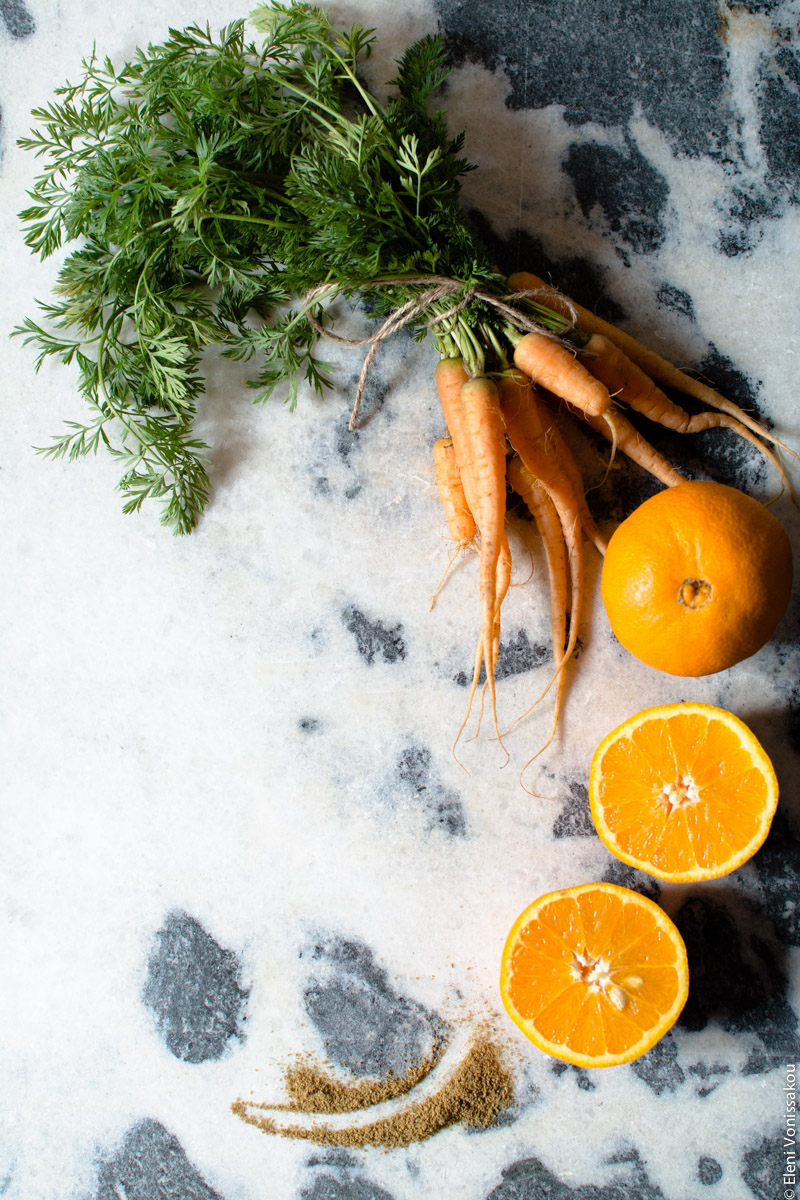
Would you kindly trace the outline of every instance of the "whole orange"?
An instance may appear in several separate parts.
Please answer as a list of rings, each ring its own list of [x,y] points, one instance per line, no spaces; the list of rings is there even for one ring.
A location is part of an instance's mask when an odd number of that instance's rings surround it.
[[[624,648],[648,665],[675,676],[699,676],[719,672],[754,654],[770,639],[786,608],[792,587],[792,556],[789,540],[781,524],[761,503],[734,488],[716,483],[689,481],[663,491],[641,504],[617,529],[610,539],[602,570],[601,593],[611,627]]]

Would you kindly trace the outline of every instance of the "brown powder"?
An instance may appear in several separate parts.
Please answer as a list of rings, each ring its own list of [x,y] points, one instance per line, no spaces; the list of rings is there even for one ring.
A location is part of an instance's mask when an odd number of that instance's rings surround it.
[[[369,1088],[385,1089],[402,1081],[344,1086],[321,1071],[309,1069],[300,1087],[300,1101],[292,1105],[254,1105],[237,1099],[231,1110],[242,1119],[266,1132],[288,1137],[305,1139],[327,1145],[358,1147],[370,1145],[397,1148],[424,1140],[447,1126],[460,1123],[482,1129],[487,1127],[513,1102],[513,1088],[510,1074],[504,1066],[497,1048],[487,1037],[480,1035],[474,1041],[464,1058],[436,1093],[420,1101],[412,1102],[392,1115],[364,1124],[345,1127],[288,1125],[283,1126],[267,1115],[258,1115],[248,1110],[341,1112],[354,1111],[348,1107],[327,1107],[313,1110],[299,1105],[310,1103],[311,1093],[305,1086],[314,1078],[314,1089],[323,1082],[318,1094],[322,1104],[343,1103],[342,1089],[352,1097],[360,1088],[362,1097]],[[393,1097],[380,1090],[374,1103]],[[294,1087],[298,1087],[298,1068],[293,1068]]]
[[[399,1097],[409,1091],[428,1075],[441,1058],[445,1046],[441,1046],[434,1054],[416,1064],[403,1077],[391,1073],[381,1080],[364,1081],[356,1084],[343,1083],[315,1065],[300,1064],[286,1069],[285,1086],[292,1099],[290,1104],[270,1107],[287,1111],[327,1114],[353,1112]]]

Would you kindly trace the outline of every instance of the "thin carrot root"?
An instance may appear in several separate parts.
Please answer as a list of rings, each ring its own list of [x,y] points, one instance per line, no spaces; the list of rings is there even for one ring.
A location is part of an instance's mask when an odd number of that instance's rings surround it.
[[[497,664],[499,656],[500,632],[500,619],[501,607],[510,586],[512,567],[512,558],[507,536],[503,536],[497,567],[496,600],[495,620],[493,630],[493,659],[491,669],[492,675],[496,675]],[[476,725],[476,730],[472,740],[478,736],[482,722],[485,704],[485,695],[489,685],[488,673],[481,692],[481,702]]]
[[[536,388],[532,387],[531,404],[535,409],[541,424],[543,446],[567,477],[572,485],[579,512],[581,527],[585,536],[595,547],[601,555],[605,554],[607,547],[607,539],[600,533],[586,503],[583,480],[580,470],[564,436],[547,406],[537,392]],[[613,413],[613,408],[600,416],[592,418],[601,427],[606,426],[608,413]]]
[[[674,486],[685,481],[685,477],[658,451],[648,442],[622,413],[615,408],[610,409],[601,419],[594,418],[568,405],[568,409],[611,442],[614,449],[621,452],[667,486]]]
[[[581,532],[581,509],[568,473],[552,452],[552,439],[548,439],[548,417],[529,380],[518,373],[505,375],[500,381],[500,404],[508,438],[516,452],[525,473],[516,466],[512,468],[519,482],[530,495],[532,481],[545,491],[555,510],[566,550],[571,601],[568,638],[565,648],[563,638],[559,642],[563,657],[554,650],[555,668],[550,680],[536,701],[515,721],[514,726],[532,710],[556,683],[558,707],[556,724],[560,710],[565,668],[575,649],[581,610],[583,585],[583,558]],[[566,581],[558,589],[557,605],[566,612]],[[550,738],[539,754],[551,743],[555,733],[555,723]],[[537,755],[530,759],[523,771],[528,767]]]
[[[456,546],[451,555],[440,578],[432,595],[429,607],[429,611],[433,611],[439,594],[443,587],[450,573],[452,567],[461,550],[460,546]]]
[[[791,486],[783,466],[767,445],[739,420],[719,410],[691,415],[665,395],[648,375],[605,335],[594,332],[585,347],[587,369],[597,378],[601,380],[616,399],[624,401],[628,406],[654,422],[680,433],[695,433],[714,428],[727,428],[757,448],[778,472],[783,483],[791,493]]]
[[[693,397],[709,407],[723,412],[746,427],[753,433],[795,458],[798,454],[776,437],[744,410],[696,378],[687,374],[628,334],[584,308],[531,273],[522,271],[511,275],[507,282],[512,290],[544,289],[548,293],[542,300],[552,309],[571,319],[573,311],[577,312],[581,329],[588,334],[602,334],[621,350],[656,383]]]
[[[468,506],[451,438],[440,438],[433,445],[433,456],[436,484],[447,521],[450,535],[456,545],[431,599],[430,610],[434,607],[439,594],[459,553],[473,544],[477,534],[477,527]]]
[[[485,666],[493,723],[497,739],[505,750],[499,730],[494,672],[496,662],[495,645],[495,626],[499,619],[499,606],[497,602],[498,564],[505,539],[505,438],[497,390],[492,381],[485,377],[469,380],[459,359],[444,359],[436,368],[437,387],[446,422],[451,435],[467,503],[480,535],[480,571],[481,627],[466,714],[454,744],[454,751],[468,720],[477,687],[481,664]]]
[[[556,679],[553,718],[550,736],[543,750],[552,743],[557,729],[563,698],[565,674],[563,669],[566,639],[569,583],[567,567],[567,555],[565,538],[557,511],[545,488],[526,469],[519,456],[515,454],[508,462],[507,475],[510,485],[525,502],[533,517],[543,543],[548,572],[550,596],[551,636]],[[519,717],[509,728],[508,732],[520,721]]]

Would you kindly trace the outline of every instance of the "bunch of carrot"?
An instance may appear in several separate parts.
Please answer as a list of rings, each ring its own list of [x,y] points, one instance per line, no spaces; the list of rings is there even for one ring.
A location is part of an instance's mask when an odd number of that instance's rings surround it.
[[[510,290],[538,295],[549,308],[579,323],[572,340],[533,331],[518,337],[511,364],[500,370],[471,379],[461,357],[442,358],[436,369],[436,383],[449,435],[436,441],[433,453],[437,485],[455,547],[454,553],[479,545],[481,621],[467,710],[456,740],[456,746],[469,719],[483,666],[496,738],[503,745],[498,721],[495,682],[500,636],[500,613],[511,579],[511,557],[505,528],[507,484],[525,501],[542,539],[549,577],[554,672],[537,702],[554,686],[554,710],[550,736],[534,758],[550,745],[556,733],[563,699],[566,666],[576,647],[583,590],[583,537],[604,554],[606,543],[588,510],[580,470],[552,412],[558,402],[609,440],[613,452],[624,453],[668,487],[680,483],[685,477],[640,434],[624,413],[623,405],[664,427],[684,434],[724,426],[759,448],[788,484],[782,465],[762,438],[783,449],[788,449],[738,406],[526,271],[508,279]],[[692,416],[663,392],[662,386],[682,392],[709,406],[709,410]]]

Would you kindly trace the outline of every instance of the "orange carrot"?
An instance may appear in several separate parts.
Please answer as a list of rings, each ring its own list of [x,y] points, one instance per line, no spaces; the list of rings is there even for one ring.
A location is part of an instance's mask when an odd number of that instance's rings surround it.
[[[436,368],[437,387],[446,421],[451,435],[468,505],[480,535],[480,564],[481,630],[476,651],[476,661],[466,715],[456,741],[468,720],[482,662],[485,666],[495,733],[501,742],[497,719],[495,681],[495,624],[498,612],[497,599],[498,567],[504,536],[506,486],[505,481],[505,438],[497,390],[490,379],[482,377],[457,384],[464,366],[459,359],[444,359]]]
[[[531,458],[536,458],[536,468],[528,467],[548,490],[558,493],[563,511],[571,509],[569,520],[577,517],[577,525],[595,545],[601,554],[605,554],[606,540],[597,529],[586,504],[580,472],[569,448],[546,405],[529,379],[519,371],[512,371],[500,378],[501,410],[510,442],[524,460],[524,456],[514,441],[515,436],[526,444]],[[595,418],[600,425],[606,420],[603,416]]]
[[[648,375],[605,335],[594,332],[581,353],[586,353],[585,363],[589,371],[604,384],[616,399],[620,399],[649,419],[679,433],[694,433],[720,427],[730,429],[745,440],[756,446],[778,471],[787,486],[788,480],[781,464],[767,446],[738,420],[720,411],[707,412],[691,415],[667,397]]]
[[[607,548],[607,540],[599,531],[586,503],[582,476],[579,467],[565,438],[548,407],[538,394],[535,387],[531,387],[530,403],[535,410],[541,427],[542,448],[562,470],[571,483],[579,509],[581,527],[585,536],[593,543],[600,554],[604,555]],[[590,418],[594,428],[604,428],[606,421],[606,413],[602,416]]]
[[[451,438],[440,438],[434,443],[433,454],[435,477],[439,494],[445,513],[451,538],[456,544],[431,599],[430,608],[432,610],[456,557],[472,544],[477,534],[477,528],[468,506]]]
[[[685,477],[657,450],[644,438],[626,417],[613,406],[600,418],[591,417],[567,404],[568,410],[582,419],[613,444],[614,451],[619,450],[667,486],[674,486],[685,481]]]
[[[580,509],[570,478],[547,448],[547,419],[529,381],[517,372],[502,377],[500,384],[500,405],[508,438],[528,472],[545,490],[556,510],[566,544],[572,602],[569,623],[569,635],[564,655],[540,700],[555,680],[563,673],[566,662],[571,658],[576,645],[583,590],[583,564]]]
[[[593,415],[601,415],[610,406],[610,397],[607,388],[589,372],[577,358],[575,352],[556,338],[535,332],[524,334],[514,350],[514,363],[521,371],[535,382],[562,399],[567,400]]]
[[[440,438],[433,445],[433,459],[437,486],[448,524],[450,535],[458,549],[464,549],[472,543],[477,533],[476,524],[467,504],[452,438]]]
[[[548,571],[550,599],[551,635],[556,678],[553,721],[550,736],[546,745],[550,745],[555,735],[563,697],[565,673],[563,669],[565,651],[569,585],[568,580],[566,547],[563,530],[557,511],[544,486],[530,474],[516,453],[507,463],[507,477],[511,486],[525,502],[533,517],[543,543]]]
[[[574,309],[582,330],[589,334],[602,334],[620,349],[655,382],[693,397],[701,402],[730,416],[754,433],[796,457],[793,451],[741,408],[699,380],[687,374],[631,336],[570,299],[531,273],[522,271],[512,274],[507,281],[510,289],[516,291],[545,289],[547,294],[542,294],[541,303],[570,319]]]
[[[500,617],[502,605],[510,585],[512,566],[512,559],[507,537],[505,533],[501,541],[500,553],[498,559],[496,584],[495,617],[493,631],[493,661],[496,665],[498,659],[500,636]],[[487,676],[481,695],[481,706],[477,723],[476,737],[482,723],[484,699],[484,695],[489,685]],[[480,661],[477,669],[480,670]]]

